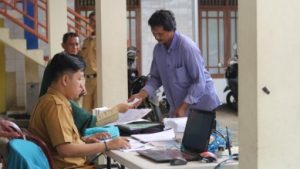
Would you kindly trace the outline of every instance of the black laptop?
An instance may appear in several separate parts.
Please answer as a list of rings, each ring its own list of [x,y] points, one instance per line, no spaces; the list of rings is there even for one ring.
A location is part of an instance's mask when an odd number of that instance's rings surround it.
[[[146,158],[152,160],[156,162],[168,162],[174,159],[179,157],[184,158],[188,161],[200,160],[200,153],[206,151],[208,147],[211,131],[215,122],[215,112],[196,109],[191,109],[189,113],[182,141],[181,150],[174,149],[158,150],[145,150],[137,151],[137,153]]]

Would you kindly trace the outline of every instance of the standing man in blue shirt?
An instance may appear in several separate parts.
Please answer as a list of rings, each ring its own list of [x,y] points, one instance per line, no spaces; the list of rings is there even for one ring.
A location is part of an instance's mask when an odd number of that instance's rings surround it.
[[[168,10],[158,10],[152,15],[148,21],[148,24],[151,28],[154,38],[159,42],[154,46],[153,59],[150,71],[150,77],[145,86],[140,92],[132,96],[129,100],[136,98],[141,99],[135,105],[139,105],[146,97],[154,95],[156,90],[160,87],[163,86],[168,101],[170,105],[169,117],[181,117],[186,116],[189,108],[195,108],[212,111],[219,106],[220,102],[216,92],[212,78],[205,67],[203,58],[199,49],[195,43],[189,38],[176,31],[176,23],[175,18],[172,12]]]

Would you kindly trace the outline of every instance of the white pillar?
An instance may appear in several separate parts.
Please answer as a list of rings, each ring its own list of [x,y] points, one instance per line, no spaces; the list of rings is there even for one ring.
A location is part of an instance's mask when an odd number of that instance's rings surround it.
[[[98,106],[112,106],[118,103],[126,101],[127,97],[127,68],[126,45],[127,34],[126,15],[126,1],[114,0],[103,0],[99,1],[96,1],[96,20],[97,26],[96,31],[97,45],[97,86]]]
[[[65,0],[49,0],[48,3],[48,24],[49,52],[49,57],[53,57],[56,53],[60,52],[63,50],[61,46],[61,45],[63,34],[67,32],[67,1]]]
[[[300,14],[298,8],[300,4],[299,0],[281,1],[266,0],[264,1],[253,0],[251,1],[244,0],[239,2],[238,34],[239,54],[239,118],[240,139],[239,141],[240,151],[240,169],[299,169],[300,149],[299,143],[300,137],[300,127],[299,123],[300,119],[300,103],[299,99],[300,93],[300,45],[299,41],[300,35],[300,22],[298,22]],[[270,93],[268,94],[261,89],[266,86]]]

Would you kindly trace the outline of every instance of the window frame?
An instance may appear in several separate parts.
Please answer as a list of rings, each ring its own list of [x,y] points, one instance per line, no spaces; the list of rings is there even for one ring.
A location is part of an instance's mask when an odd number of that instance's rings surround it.
[[[237,36],[237,0],[219,0],[215,1],[199,0],[198,16],[199,30],[199,47],[201,50],[204,58],[206,62],[206,67],[208,71],[212,68],[217,68],[219,73],[211,73],[212,78],[224,78],[225,70],[228,64],[228,62],[232,55],[232,43],[231,45],[232,39],[232,32],[231,23],[232,19],[235,19],[234,24],[235,28],[234,36],[236,42]],[[218,27],[218,36],[217,34],[218,40],[218,49],[217,53],[218,53],[217,59],[218,61],[218,65],[210,65],[209,60],[209,49],[208,24],[208,20],[215,17],[208,17],[208,12],[212,12],[210,11],[214,11],[218,14],[216,18]],[[207,56],[204,56],[203,47],[202,35],[202,31],[203,24],[202,19],[205,19],[206,23],[206,46]],[[220,20],[223,19],[223,35],[224,41],[223,43],[224,55],[222,58],[220,55]],[[231,18],[231,12],[235,12],[235,16]],[[205,16],[202,15],[203,12],[207,12]],[[218,15],[221,12],[223,12],[223,16]],[[222,69],[224,69],[222,73]]]

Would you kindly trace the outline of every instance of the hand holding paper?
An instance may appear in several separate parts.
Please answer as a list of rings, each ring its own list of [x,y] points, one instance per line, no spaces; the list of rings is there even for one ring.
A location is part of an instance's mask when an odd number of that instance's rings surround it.
[[[126,124],[132,122],[137,121],[144,117],[146,115],[152,110],[150,109],[129,109],[129,110],[123,113],[120,113],[119,116],[118,120],[114,122],[109,124],[109,125]]]
[[[128,105],[133,106],[138,102],[141,100],[137,98],[134,98],[134,100],[130,102],[128,102]]]

